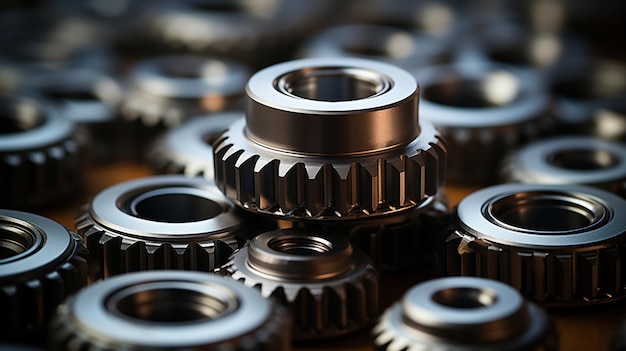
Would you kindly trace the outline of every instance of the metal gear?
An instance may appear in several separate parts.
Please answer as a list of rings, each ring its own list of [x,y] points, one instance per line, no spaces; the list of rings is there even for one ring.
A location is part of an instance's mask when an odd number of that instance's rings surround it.
[[[446,146],[430,123],[417,122],[418,85],[408,72],[387,64],[361,59],[333,58],[329,59],[304,59],[278,64],[259,71],[250,79],[247,88],[247,108],[245,117],[236,122],[214,142],[216,184],[221,190],[238,205],[250,211],[288,218],[339,220],[378,216],[409,209],[422,203],[427,197],[435,194],[445,178]]]
[[[364,326],[378,314],[378,275],[369,258],[358,249],[353,249],[345,236],[309,230],[291,228],[267,232],[254,237],[248,245],[236,251],[225,265],[219,271],[248,286],[258,288],[263,296],[275,298],[290,309],[294,323],[293,335],[295,340],[308,340],[332,337],[352,332]]]
[[[147,158],[153,169],[158,173],[171,174],[183,174],[189,177],[200,176],[210,180],[214,180],[214,167],[212,143],[216,140],[220,133],[227,129],[237,120],[241,118],[241,113],[233,112],[224,112],[211,115],[206,115],[194,118],[167,132],[158,139],[154,143],[149,149]]]
[[[616,142],[611,142],[585,136],[564,136],[543,139],[527,145],[511,154],[505,161],[501,169],[503,179],[512,182],[554,184],[578,184],[598,187],[626,198],[626,145]]]
[[[448,277],[426,281],[411,288],[401,300],[386,310],[373,330],[377,350],[431,351],[440,350],[458,351],[463,350],[491,351],[500,350],[558,350],[555,329],[545,312],[532,303],[526,301],[517,291],[503,283],[487,279],[468,277]]]
[[[420,105],[420,117],[434,124],[441,132],[448,148],[448,165],[447,180],[454,183],[477,184],[491,183],[497,181],[497,169],[508,151],[547,132],[553,123],[547,116],[549,100],[539,76],[530,71],[484,62],[462,62],[457,64],[437,66],[424,70],[415,71],[416,78],[420,82],[422,93]]]
[[[231,253],[245,243],[249,233],[244,219],[233,204],[222,195],[212,182],[201,178],[190,178],[180,175],[164,175],[128,181],[108,188],[96,195],[81,211],[75,220],[78,233],[83,237],[90,252],[89,267],[90,279],[98,279],[133,271],[168,269],[211,271],[225,263]]]
[[[165,127],[173,127],[192,116],[230,109],[237,109],[243,107],[244,86],[250,74],[246,67],[233,61],[197,56],[163,56],[142,61],[133,68],[130,79],[130,90],[126,99],[122,104],[121,111],[124,118],[130,121],[139,120],[144,127],[160,126]]]
[[[89,141],[86,131],[61,116],[42,99],[32,94],[20,94],[0,98],[1,127],[0,132],[0,207],[15,209],[30,209],[43,206],[73,196],[81,190],[83,182],[82,168],[86,163]]]
[[[50,347],[52,351],[105,350],[231,350],[235,351],[254,350],[276,350],[281,351],[290,349],[290,321],[285,309],[272,300],[263,298],[258,292],[239,283],[216,275],[201,272],[153,271],[126,274],[96,283],[81,291],[59,307],[50,327]]]
[[[626,256],[626,217],[619,215],[626,210],[626,200],[604,190],[578,185],[556,185],[511,183],[484,188],[469,195],[459,203],[453,216],[453,222],[447,239],[448,251],[448,273],[454,275],[477,276],[498,280],[513,286],[525,296],[549,307],[566,307],[588,305],[615,301],[626,296],[626,277],[622,266]]]
[[[87,252],[80,237],[69,231],[61,225],[47,218],[26,212],[7,210],[0,210],[0,316],[0,340],[30,339],[45,334],[47,323],[56,307],[69,295],[87,285]]]

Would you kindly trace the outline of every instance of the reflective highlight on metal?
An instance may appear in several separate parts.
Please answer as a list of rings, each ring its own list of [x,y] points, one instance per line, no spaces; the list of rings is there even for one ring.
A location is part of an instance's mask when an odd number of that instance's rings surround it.
[[[84,206],[75,220],[78,233],[83,237],[90,252],[89,269],[91,279],[107,278],[114,275],[135,271],[162,269],[195,270],[210,272],[224,263],[232,252],[244,244],[249,233],[243,218],[234,205],[223,196],[211,181],[200,178],[190,178],[180,175],[156,176],[124,182],[105,189]]]
[[[307,340],[334,337],[355,331],[363,327],[377,315],[378,305],[378,276],[369,258],[359,250],[352,247],[345,236],[321,231],[300,229],[282,229],[261,234],[251,240],[249,245],[237,250],[219,271],[248,286],[258,288],[265,297],[273,297],[289,308],[294,320],[293,337],[297,340]]]
[[[290,321],[285,309],[272,300],[263,298],[258,292],[239,283],[219,276],[201,272],[155,271],[132,273],[116,277],[91,285],[66,301],[58,310],[51,324],[49,337],[51,350],[110,350],[115,349],[138,350],[170,350],[174,349],[195,350],[289,350],[291,338],[289,334]]]
[[[229,128],[235,121],[241,118],[241,112],[224,112],[216,114],[201,116],[187,121],[175,128],[168,131],[158,139],[154,143],[148,150],[147,158],[153,169],[159,173],[172,174],[183,174],[189,177],[200,176],[210,180],[214,180],[214,165],[212,144],[222,132]]]
[[[87,284],[87,253],[79,236],[70,232],[63,226],[47,218],[30,213],[8,210],[0,210],[0,316],[0,339],[4,340],[19,339],[30,340],[41,337],[54,310],[65,298]]]
[[[606,191],[585,186],[567,185],[523,184],[510,183],[486,188],[473,193],[460,202],[454,215],[452,231],[448,238],[448,273],[455,275],[478,276],[499,280],[511,285],[527,297],[549,307],[567,307],[610,302],[623,298],[625,294],[625,275],[621,268],[625,253],[626,229],[626,217],[621,215],[626,209],[626,200]]]
[[[540,140],[525,146],[510,155],[503,164],[502,169],[503,178],[509,181],[528,183],[559,184],[576,184],[587,185],[601,188],[626,198],[626,145],[621,143],[606,141],[592,137],[580,136],[565,136]]]
[[[80,172],[85,164],[87,151],[90,144],[86,132],[72,122],[62,117],[41,98],[30,94],[26,95],[11,95],[0,98],[0,207],[16,209],[30,209],[53,203],[77,194],[82,188],[83,176]]]
[[[246,115],[220,136],[214,145],[216,168],[216,182],[222,191],[240,206],[254,212],[294,218],[335,220],[382,215],[413,207],[437,192],[445,176],[445,146],[435,129],[428,123],[418,122],[418,86],[408,72],[387,64],[361,59],[334,58],[330,59],[305,59],[278,64],[259,71],[248,82]]]
[[[409,351],[430,350],[557,350],[557,341],[553,326],[545,312],[532,303],[528,302],[516,291],[508,285],[488,279],[469,277],[449,277],[430,280],[419,284],[407,291],[403,298],[386,310],[373,330],[377,350],[404,350]]]

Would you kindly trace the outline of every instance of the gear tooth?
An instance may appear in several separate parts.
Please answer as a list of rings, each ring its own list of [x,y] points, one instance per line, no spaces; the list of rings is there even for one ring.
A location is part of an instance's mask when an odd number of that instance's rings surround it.
[[[623,260],[622,258],[624,249],[620,247],[611,247],[613,248],[608,248],[600,252],[600,265],[599,269],[600,273],[600,287],[605,293],[612,296],[619,294],[624,285],[623,272],[622,268],[623,264]]]
[[[254,178],[255,192],[255,199],[253,199],[257,208],[263,211],[272,212],[276,211],[277,207],[278,207],[277,196],[278,191],[277,186],[278,181],[277,176],[278,170],[280,163],[278,160],[274,160],[267,162],[263,167],[261,164],[257,164],[255,168]]]
[[[404,205],[406,200],[405,195],[405,162],[403,155],[397,159],[390,161],[384,161],[384,171],[380,173],[385,177],[381,177],[383,193],[383,205],[387,208],[397,209]]]
[[[572,275],[573,271],[573,258],[571,254],[556,254],[553,259],[554,265],[554,272],[555,296],[560,296],[565,301],[570,301],[574,294],[573,277]]]
[[[247,204],[256,206],[256,194],[255,183],[254,170],[259,160],[259,156],[254,156],[249,158],[248,158],[241,162],[239,167],[235,168],[235,181],[234,185],[236,197],[235,198],[243,204]]]
[[[121,260],[121,267],[123,268],[123,272],[133,272],[137,271],[146,270],[147,268],[146,255],[147,257],[146,248],[146,244],[143,242],[137,242],[127,243],[122,240],[120,248],[121,254],[120,256]]]
[[[576,265],[575,278],[575,283],[577,290],[577,294],[586,300],[592,300],[597,298],[599,292],[598,285],[599,274],[598,270],[599,266],[598,257],[598,253],[595,249],[594,251],[584,252],[577,253],[575,257]]]
[[[307,195],[305,191],[308,177],[303,163],[297,163],[289,168],[282,165],[279,166],[278,178],[279,182],[278,191],[279,206],[285,213],[290,214],[297,212],[302,208],[306,208]]]

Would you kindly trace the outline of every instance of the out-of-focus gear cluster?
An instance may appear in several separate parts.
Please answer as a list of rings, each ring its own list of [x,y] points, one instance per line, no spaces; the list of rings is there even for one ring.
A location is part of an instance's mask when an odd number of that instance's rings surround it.
[[[325,347],[364,331],[370,335],[363,348],[383,350],[559,350],[558,330],[549,317],[565,309],[617,305],[626,294],[626,57],[623,41],[625,4],[613,1],[535,0],[524,2],[457,0],[334,1],[259,0],[28,1],[0,3],[0,209],[0,348],[68,350],[288,350],[313,341]],[[147,177],[120,177],[103,189],[99,172],[122,164],[145,167]],[[56,221],[59,211],[74,215],[74,232]],[[612,348],[623,348],[624,327],[615,333]],[[447,196],[460,190],[469,195],[452,203]]]

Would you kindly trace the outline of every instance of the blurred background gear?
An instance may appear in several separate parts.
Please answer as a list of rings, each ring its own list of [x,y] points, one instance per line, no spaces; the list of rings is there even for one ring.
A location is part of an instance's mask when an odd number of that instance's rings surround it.
[[[0,340],[17,340],[32,342],[44,339],[48,322],[55,308],[68,296],[87,285],[87,253],[79,236],[69,231],[64,227],[50,219],[37,215],[20,211],[0,210],[0,316]]]
[[[261,234],[252,239],[248,245],[236,251],[220,271],[250,287],[257,287],[263,296],[275,299],[288,307],[293,317],[293,337],[297,340],[312,340],[339,336],[362,328],[378,314],[378,275],[369,258],[359,250],[353,248],[345,237],[334,233],[300,229],[282,229]]]
[[[115,277],[92,285],[76,294],[59,307],[50,327],[50,351],[80,350],[84,349],[97,350],[125,349],[130,350],[273,350],[282,351],[290,349],[290,319],[284,308],[273,300],[263,298],[259,292],[242,284],[216,275],[201,272],[156,271],[152,272],[138,272]]]

